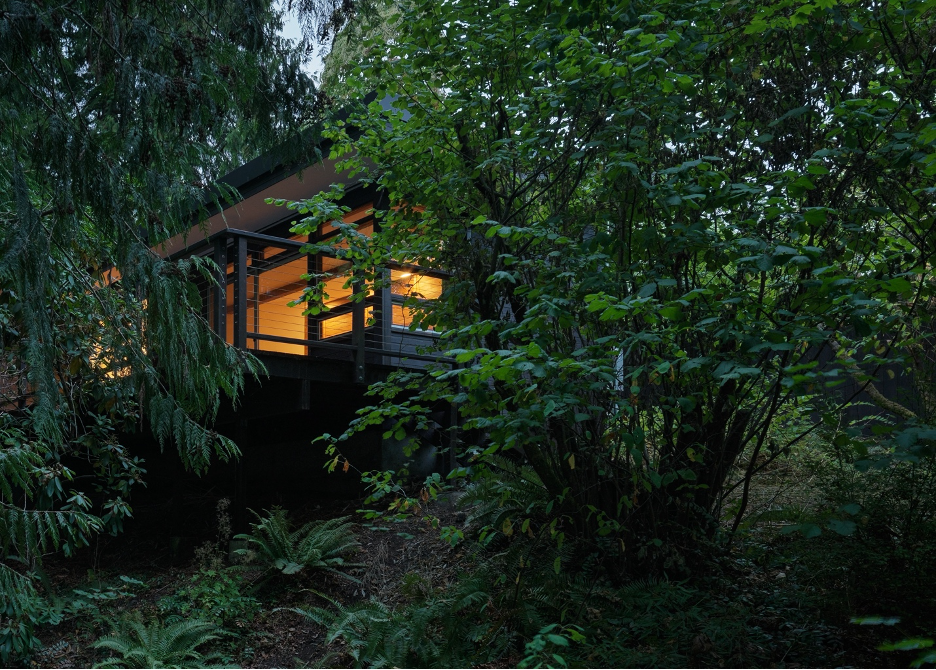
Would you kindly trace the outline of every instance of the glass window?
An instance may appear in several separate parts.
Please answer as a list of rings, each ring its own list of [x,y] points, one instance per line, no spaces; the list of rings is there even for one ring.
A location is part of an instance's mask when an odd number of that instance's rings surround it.
[[[442,278],[420,274],[404,269],[398,270],[391,270],[391,291],[393,295],[423,299],[438,299],[442,292]]]
[[[353,316],[351,312],[325,319],[321,323],[321,338],[326,339],[352,332]],[[365,309],[365,323],[370,322],[373,318],[374,308],[370,306]]]

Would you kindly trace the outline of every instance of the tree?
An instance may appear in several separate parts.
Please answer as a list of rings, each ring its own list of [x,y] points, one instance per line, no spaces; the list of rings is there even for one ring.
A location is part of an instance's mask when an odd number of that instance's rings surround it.
[[[258,363],[214,336],[202,318],[195,278],[210,278],[212,266],[197,260],[170,262],[151,250],[195,225],[213,204],[204,194],[215,177],[281,141],[320,111],[310,79],[302,70],[303,50],[278,35],[283,15],[274,3],[251,0],[202,0],[180,3],[90,0],[62,3],[11,0],[0,5],[0,352],[0,439],[0,544],[4,556],[19,556],[29,568],[43,552],[59,547],[70,553],[97,531],[117,532],[129,512],[128,493],[145,472],[139,459],[118,441],[119,433],[146,423],[163,445],[174,445],[186,467],[202,471],[213,456],[236,457],[237,445],[210,429],[222,392],[233,400],[241,390],[245,372],[257,373]],[[0,565],[0,583],[22,591],[26,587],[9,565]],[[26,606],[4,613],[28,635]],[[13,653],[7,637],[0,638],[0,657]],[[75,473],[91,477],[87,488],[72,481]]]
[[[379,45],[399,39],[399,7],[393,3],[376,3],[358,16],[357,20],[349,22],[332,40],[330,49],[325,57],[320,78],[321,90],[334,100],[338,100],[345,104],[361,91],[347,81],[349,76],[354,76],[355,67],[368,56],[367,51]]]
[[[372,390],[382,401],[362,414],[350,431],[391,420],[393,431],[417,420],[440,397],[458,406],[466,436],[462,474],[482,476],[492,455],[503,453],[534,468],[547,493],[549,515],[504,524],[560,539],[570,532],[603,555],[617,576],[683,569],[706,541],[739,527],[753,476],[803,436],[780,442],[774,429],[806,403],[834,424],[834,411],[849,400],[829,391],[852,376],[868,389],[882,364],[903,362],[928,331],[934,243],[934,12],[932,3],[736,2],[468,2],[418,3],[400,19],[408,39],[373,45],[358,74],[361,89],[397,96],[396,109],[384,113],[376,103],[347,120],[361,133],[352,137],[340,123],[330,132],[347,168],[379,186],[398,207],[384,212],[382,229],[367,241],[344,225],[335,252],[352,262],[355,281],[387,282],[380,268],[391,258],[452,271],[453,277],[439,302],[413,302],[415,325],[441,331],[440,346],[460,367],[400,376]],[[332,218],[325,197],[299,205],[314,213],[306,228]],[[877,396],[896,422],[917,419],[901,405]]]

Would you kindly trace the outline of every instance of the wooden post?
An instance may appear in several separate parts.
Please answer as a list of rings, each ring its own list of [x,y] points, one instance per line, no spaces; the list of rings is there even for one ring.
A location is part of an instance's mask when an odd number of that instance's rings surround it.
[[[384,267],[381,271],[381,283],[387,283],[386,287],[375,290],[376,316],[374,329],[377,341],[374,345],[384,351],[388,350],[390,345],[392,329],[392,302],[391,289],[389,288],[390,268]],[[374,236],[382,231],[382,220],[377,217],[375,212],[388,210],[390,205],[385,191],[381,190],[377,193],[372,205],[373,226]],[[385,365],[389,363],[389,357],[381,356],[378,360]]]
[[[306,318],[307,339],[312,340],[317,340],[321,339],[321,334],[320,321],[319,317],[309,314]],[[319,254],[307,254],[307,271],[310,277],[315,277],[321,270],[321,262]],[[306,353],[312,354],[312,348],[307,346]],[[311,279],[310,284],[317,280]]]
[[[353,295],[354,301],[352,307],[352,343],[355,347],[354,356],[354,377],[355,383],[363,384],[365,380],[365,350],[366,302],[365,303],[366,286],[359,276],[353,280]]]
[[[213,293],[214,331],[222,340],[226,339],[226,294],[227,272],[227,239],[220,239],[215,241],[214,248],[214,261],[218,267],[215,278],[217,282]]]
[[[234,490],[233,511],[234,533],[243,533],[248,531],[247,506],[247,499],[244,472],[244,460],[253,455],[247,456],[250,449],[250,441],[248,437],[248,423],[246,418],[239,418],[237,422],[237,441],[242,450],[242,456],[236,460],[234,467]]]
[[[234,324],[233,345],[241,349],[246,349],[247,305],[247,238],[238,236],[235,240],[235,253],[233,279]]]
[[[393,313],[392,309],[392,289],[390,284],[391,268],[382,268],[382,278],[387,285],[380,289],[378,301],[381,311],[378,323],[380,335],[379,347],[384,351],[388,351],[390,347],[392,332]],[[383,356],[380,361],[386,365],[390,363],[389,356]]]
[[[251,332],[260,334],[260,293],[259,270],[256,270],[252,277],[252,293],[250,298],[253,302],[254,306],[253,311],[253,317],[251,325]],[[252,349],[259,350],[259,340],[253,339]],[[257,260],[256,255],[254,260]]]

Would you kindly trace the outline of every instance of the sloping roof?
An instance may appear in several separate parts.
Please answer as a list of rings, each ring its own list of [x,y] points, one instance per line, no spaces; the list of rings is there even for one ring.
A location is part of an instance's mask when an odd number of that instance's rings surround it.
[[[179,253],[227,228],[257,232],[295,216],[291,210],[266,204],[266,198],[297,200],[310,197],[329,188],[336,180],[335,160],[327,158],[331,141],[321,137],[321,127],[312,127],[300,133],[282,146],[239,167],[218,179],[218,185],[207,189],[201,219],[185,235],[176,235],[158,246],[157,250],[164,258]],[[350,110],[344,109],[337,113],[334,118],[345,121],[350,114]],[[373,101],[377,96],[371,93],[361,101],[366,105]],[[392,105],[394,99],[386,98],[381,103],[386,109]],[[358,179],[344,179],[345,188],[351,187]]]
[[[245,199],[306,168],[316,162],[316,151],[325,156],[332,142],[321,137],[322,126],[318,125],[305,130],[270,152],[252,160],[216,180],[223,188],[211,187],[206,193],[206,202],[211,203],[219,199],[224,200],[222,189],[233,189]],[[343,107],[332,118],[338,121],[346,121],[352,110]],[[361,103],[366,105],[376,99],[376,93],[370,93],[362,99]],[[395,100],[388,97],[381,101],[381,105],[387,110],[391,107]],[[224,208],[231,206],[225,203]]]

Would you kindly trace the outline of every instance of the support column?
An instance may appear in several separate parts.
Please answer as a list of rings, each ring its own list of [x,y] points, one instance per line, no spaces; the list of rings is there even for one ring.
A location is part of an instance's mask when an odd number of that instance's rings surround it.
[[[234,533],[245,533],[249,531],[249,522],[247,514],[247,498],[244,473],[244,460],[249,457],[247,453],[250,449],[250,442],[247,438],[248,421],[241,417],[237,422],[238,432],[237,441],[242,451],[242,455],[236,459],[234,466],[234,495],[232,517]]]
[[[366,308],[365,296],[366,292],[366,286],[360,278],[355,278],[353,285],[353,297],[354,301],[352,307],[352,343],[355,347],[354,354],[354,382],[360,384],[365,383],[365,342]]]
[[[247,240],[243,237],[235,237],[235,252],[233,282],[233,309],[234,313],[233,334],[233,345],[240,349],[246,349],[247,307]]]
[[[213,306],[214,320],[213,327],[214,331],[222,340],[226,339],[226,305],[227,263],[227,239],[215,240],[213,259],[218,268],[215,274],[216,285],[213,291]]]

